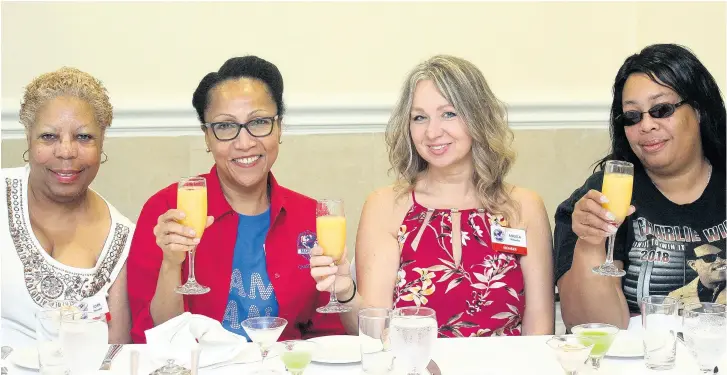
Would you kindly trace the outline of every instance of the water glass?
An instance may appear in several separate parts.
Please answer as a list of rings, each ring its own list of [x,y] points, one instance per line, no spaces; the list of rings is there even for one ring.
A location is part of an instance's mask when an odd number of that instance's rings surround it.
[[[78,312],[73,311],[62,313],[62,320],[60,330],[60,342],[64,350],[64,355],[72,375],[79,375],[92,374],[98,371],[101,364],[108,350],[108,327],[105,313],[85,312]]]
[[[684,340],[687,347],[699,366],[699,370],[704,374],[712,374],[716,366],[722,358],[724,358],[727,346],[727,331],[726,306],[721,304],[709,303],[694,303],[685,305],[683,315],[683,330]]]
[[[61,313],[59,309],[45,309],[35,313],[37,344],[40,375],[67,375],[69,371],[65,361],[63,350],[60,339],[61,317]]]
[[[394,358],[391,348],[390,327],[392,310],[385,308],[367,308],[359,311],[358,318],[362,365],[364,373],[371,374],[385,374],[392,370]]]
[[[676,355],[676,334],[678,330],[678,317],[679,301],[673,298],[664,296],[648,296],[641,299],[642,324],[644,331],[643,339],[645,364],[647,368],[654,370],[668,370],[674,368]]]
[[[409,307],[398,308],[393,311],[390,325],[391,347],[396,359],[396,366],[409,375],[419,375],[425,373],[425,369],[431,359],[434,344],[438,335],[438,326],[435,311],[430,308],[413,306]]]

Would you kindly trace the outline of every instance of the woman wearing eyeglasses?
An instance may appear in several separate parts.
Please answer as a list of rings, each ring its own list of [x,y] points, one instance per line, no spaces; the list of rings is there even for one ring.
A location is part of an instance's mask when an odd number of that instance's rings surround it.
[[[721,287],[724,291],[725,250],[725,106],[716,82],[701,62],[688,49],[672,44],[651,45],[626,60],[616,75],[610,123],[611,153],[600,161],[593,175],[558,207],[555,217],[554,250],[557,283],[561,300],[563,318],[567,327],[588,322],[604,322],[627,328],[630,316],[639,315],[639,298],[651,295],[668,295],[679,298],[697,289],[700,302],[724,302],[724,294],[714,290]],[[624,160],[634,164],[632,207],[623,223],[614,222],[614,216],[601,206],[605,198],[600,192],[604,165],[607,160]],[[614,264],[627,272],[623,278],[596,275],[591,270],[605,261],[605,238],[616,233]],[[696,256],[703,253],[722,260],[710,263]],[[696,265],[706,268],[698,274]],[[685,294],[683,286],[688,286],[689,292]]]
[[[327,292],[318,292],[308,270],[308,254],[315,241],[315,200],[280,186],[271,172],[281,145],[281,123],[284,113],[282,76],[274,64],[254,56],[230,58],[218,71],[206,74],[193,95],[193,105],[201,122],[207,148],[216,162],[208,174],[201,175],[206,179],[208,223],[201,239],[197,242],[191,228],[180,225],[183,213],[176,209],[177,183],[172,184],[151,197],[144,206],[139,218],[128,261],[129,296],[132,315],[132,340],[145,343],[145,331],[187,311],[217,319],[227,330],[248,337],[240,323],[251,316],[279,316],[289,321],[280,340],[345,332],[336,314],[315,314],[315,307],[325,305],[329,296]],[[174,289],[187,279],[187,253],[195,246],[195,278],[211,290],[205,294],[192,296],[177,294]]]

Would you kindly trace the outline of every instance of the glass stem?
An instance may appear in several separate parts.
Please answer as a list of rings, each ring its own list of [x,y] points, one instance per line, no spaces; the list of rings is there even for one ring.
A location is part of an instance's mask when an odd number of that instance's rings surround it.
[[[335,288],[336,275],[334,273],[333,277],[334,277],[332,284],[330,288],[330,293],[329,304],[338,304],[338,301],[336,297]]]
[[[606,261],[605,259],[605,264],[613,264],[613,253],[614,249],[615,235],[613,234],[608,237],[607,252]]]
[[[597,370],[600,368],[600,364],[601,358],[593,357],[592,356],[591,361],[593,369]]]
[[[266,358],[268,353],[268,349],[267,349],[262,345],[260,345],[261,357],[261,369],[264,369],[264,362]]]
[[[196,246],[190,251],[189,256],[189,269],[188,282],[196,282],[195,273],[195,269],[194,265],[195,261],[195,254]]]

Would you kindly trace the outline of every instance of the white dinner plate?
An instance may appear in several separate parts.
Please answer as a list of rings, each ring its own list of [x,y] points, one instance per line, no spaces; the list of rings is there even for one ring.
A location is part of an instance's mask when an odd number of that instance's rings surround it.
[[[14,350],[8,357],[7,360],[15,365],[26,369],[37,370],[39,369],[39,362],[37,349],[34,345],[30,347],[28,347]]]
[[[630,331],[626,331],[622,330],[617,334],[615,339],[606,355],[609,357],[618,357],[629,358],[644,357],[643,338],[641,334]]]
[[[313,341],[321,345],[316,351],[312,359],[313,362],[336,364],[355,363],[361,361],[360,342],[358,336],[342,335],[335,335],[333,336],[326,336],[309,339],[308,341]]]

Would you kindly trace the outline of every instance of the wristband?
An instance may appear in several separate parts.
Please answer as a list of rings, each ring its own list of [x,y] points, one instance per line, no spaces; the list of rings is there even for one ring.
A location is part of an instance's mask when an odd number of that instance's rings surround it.
[[[353,292],[352,296],[348,299],[343,301],[337,299],[338,302],[344,304],[349,302],[353,300],[356,294],[356,292],[357,290],[355,281],[352,278],[353,288]]]

